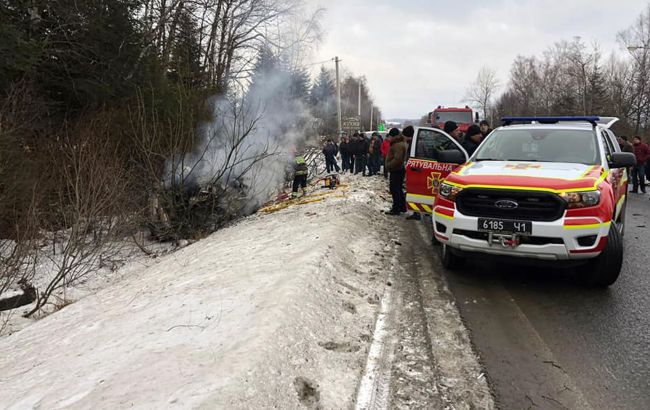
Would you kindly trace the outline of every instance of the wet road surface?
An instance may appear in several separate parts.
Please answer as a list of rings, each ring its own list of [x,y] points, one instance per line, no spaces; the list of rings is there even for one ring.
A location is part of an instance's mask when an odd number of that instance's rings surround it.
[[[499,407],[505,409],[548,408],[650,409],[650,205],[649,196],[630,194],[624,242],[625,260],[621,276],[615,284],[606,290],[588,289],[579,283],[573,272],[472,262],[456,272],[445,271],[446,278],[459,306],[462,318],[468,327],[475,347],[485,368]],[[440,253],[436,249],[433,258],[438,262]]]

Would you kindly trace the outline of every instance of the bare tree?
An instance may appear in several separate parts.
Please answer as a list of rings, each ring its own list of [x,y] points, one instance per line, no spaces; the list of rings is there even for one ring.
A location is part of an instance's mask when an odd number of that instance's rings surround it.
[[[611,104],[610,111],[621,117],[625,122],[630,123],[629,119],[634,118],[635,106],[634,102],[636,94],[636,89],[634,81],[635,73],[633,67],[625,61],[618,58],[612,54],[605,66],[604,73],[604,79],[606,90]]]
[[[647,128],[650,124],[650,80],[649,76],[650,64],[650,3],[631,27],[619,33],[618,38],[619,43],[628,50],[632,58],[633,72],[634,91],[631,97],[632,106],[631,119],[635,127],[635,133],[639,132],[640,128]]]
[[[495,69],[485,66],[479,70],[476,80],[471,85],[467,92],[466,100],[477,105],[482,112],[485,118],[490,118],[491,124],[493,120],[490,110],[490,105],[496,93],[499,86],[499,82],[496,73]]]

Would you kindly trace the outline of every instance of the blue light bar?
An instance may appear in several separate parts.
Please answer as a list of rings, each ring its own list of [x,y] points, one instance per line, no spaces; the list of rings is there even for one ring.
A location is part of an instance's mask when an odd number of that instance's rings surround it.
[[[515,122],[532,122],[534,121],[543,124],[552,124],[560,122],[590,122],[594,127],[601,118],[597,116],[550,116],[548,117],[503,117],[501,120],[504,126],[510,125]]]

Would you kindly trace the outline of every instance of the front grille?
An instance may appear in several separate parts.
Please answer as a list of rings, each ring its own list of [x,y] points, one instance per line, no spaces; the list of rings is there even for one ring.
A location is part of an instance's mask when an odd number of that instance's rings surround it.
[[[553,221],[559,219],[563,214],[567,204],[558,196],[552,193],[528,191],[474,188],[468,188],[461,191],[456,199],[456,204],[459,211],[465,215],[479,217],[487,217],[507,219],[537,221]],[[518,206],[513,209],[503,209],[496,206],[496,202],[504,200],[516,202]]]

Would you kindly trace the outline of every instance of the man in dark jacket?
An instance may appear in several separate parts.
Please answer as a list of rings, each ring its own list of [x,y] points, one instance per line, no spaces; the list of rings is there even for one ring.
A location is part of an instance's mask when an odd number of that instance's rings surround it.
[[[632,172],[633,188],[631,192],[638,193],[639,184],[640,185],[642,193],[646,193],[645,184],[645,170],[646,162],[650,157],[650,149],[647,144],[643,143],[639,136],[634,136],[633,141],[634,153],[636,157],[637,163],[635,167],[633,167]]]
[[[326,143],[322,151],[325,156],[326,164],[326,169],[327,173],[333,172],[335,170],[339,173],[340,169],[337,163],[336,156],[338,153],[338,147],[330,138]]]
[[[399,215],[406,210],[406,201],[403,186],[405,174],[405,163],[407,152],[407,146],[402,135],[398,135],[392,138],[391,145],[388,152],[385,165],[389,172],[389,186],[393,201],[391,210],[385,213],[392,215]],[[399,130],[395,129],[391,129],[390,134],[392,135],[399,134]]]
[[[629,142],[627,137],[620,135],[622,136],[617,136],[617,141],[619,144],[621,151],[624,152],[634,153],[634,149],[633,145]],[[631,173],[632,171],[630,167],[626,167],[628,178],[631,177]]]
[[[365,167],[366,169],[369,147],[369,143],[364,134],[360,132],[359,136],[358,145],[356,146],[355,157],[355,174],[362,173],[365,177],[366,173]]]
[[[462,144],[463,148],[467,151],[468,156],[471,156],[479,146],[483,137],[480,127],[474,124],[469,127],[464,140]]]
[[[444,125],[444,131],[451,136],[457,141],[461,144],[463,140],[463,136],[461,131],[456,122],[452,121],[447,121]]]
[[[374,132],[369,143],[368,158],[368,169],[369,171],[368,176],[376,175],[379,172],[381,164],[380,165],[381,151],[380,153],[381,145],[381,141],[378,133]]]
[[[356,155],[358,143],[358,135],[359,134],[355,133],[349,138],[348,145],[348,151],[350,155],[350,160],[351,168],[350,166],[351,173],[355,173],[355,165]]]
[[[481,140],[483,139],[492,132],[492,130],[488,121],[484,119],[480,121],[479,125],[482,136]]]
[[[347,136],[343,136],[339,145],[339,150],[341,155],[342,165],[342,172],[348,171],[352,172],[350,164],[350,155],[348,138]]]
[[[633,145],[629,142],[627,137],[625,136],[618,136],[617,139],[618,142],[622,152],[627,152],[634,153],[634,149]]]

